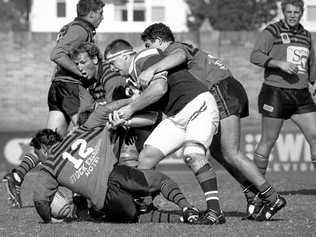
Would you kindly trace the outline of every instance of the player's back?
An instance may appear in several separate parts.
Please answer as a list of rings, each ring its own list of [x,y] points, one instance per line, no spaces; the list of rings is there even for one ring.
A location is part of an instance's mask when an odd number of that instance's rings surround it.
[[[62,142],[54,146],[50,149],[48,158],[42,165],[42,169],[49,173],[56,178],[59,183],[73,191],[89,198],[97,208],[103,208],[104,200],[107,189],[107,179],[114,166],[117,161],[117,158],[114,154],[114,147],[115,143],[111,142],[110,138],[110,134],[106,128],[101,126],[90,129],[86,129],[82,127],[77,129],[65,137]]]
[[[209,87],[220,81],[232,76],[231,72],[221,59],[218,58],[204,51],[185,43],[175,42],[170,44],[164,53],[168,54],[174,50],[178,48],[183,49],[186,55],[187,61],[188,70],[197,78],[203,82]]]

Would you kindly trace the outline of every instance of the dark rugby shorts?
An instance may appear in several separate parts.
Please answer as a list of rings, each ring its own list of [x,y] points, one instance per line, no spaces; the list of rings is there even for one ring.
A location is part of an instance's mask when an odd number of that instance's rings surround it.
[[[295,89],[281,88],[268,85],[264,83],[259,94],[258,101],[258,107],[259,111],[263,116],[277,118],[285,119],[289,119],[292,115],[296,114],[300,114],[312,112],[316,111],[316,106],[308,89],[309,88],[299,89]]]
[[[150,188],[147,182],[143,173],[139,170],[123,165],[119,165],[114,168],[109,177],[108,182],[108,188],[105,199],[104,209],[108,220],[112,222],[137,222],[138,218],[138,209],[134,200],[136,198],[140,197],[149,196]]]
[[[210,88],[210,92],[212,93],[216,100],[219,111],[220,119],[223,119],[232,115],[235,115],[241,118],[249,116],[249,108],[248,97],[244,88],[241,83],[232,77],[227,77],[229,78],[224,79],[215,84]]]
[[[69,82],[57,81],[53,81],[49,89],[48,96],[48,103],[49,111],[61,111],[64,115],[68,123],[71,121],[71,117],[77,113],[78,113],[80,105],[79,90],[79,84]]]

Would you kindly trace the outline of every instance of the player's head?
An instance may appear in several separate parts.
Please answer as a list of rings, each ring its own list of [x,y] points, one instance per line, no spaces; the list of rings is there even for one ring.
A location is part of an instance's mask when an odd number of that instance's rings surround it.
[[[101,1],[103,0],[79,0],[79,2],[77,4],[77,16],[85,19],[91,23],[95,28],[97,28],[103,19],[103,8],[105,4]]]
[[[104,52],[104,56],[106,60],[111,66],[112,70],[119,71],[122,76],[128,76],[129,72],[129,68],[134,56],[136,52],[134,51],[132,45],[127,41],[122,39],[118,39],[113,41],[106,47],[106,48]]]
[[[304,11],[304,4],[303,0],[283,0],[281,4],[282,12],[283,10],[284,19],[286,23],[289,27],[294,27],[299,24],[300,21]]]
[[[142,34],[141,33],[141,38],[144,42],[146,48],[158,48],[164,51],[168,46],[170,43],[175,41],[174,35],[173,34],[169,27],[162,23],[155,23],[146,28]]]
[[[39,157],[42,161],[46,159],[48,149],[54,145],[62,140],[61,136],[56,132],[50,129],[43,129],[39,131],[38,131],[32,139],[30,143],[30,147],[31,146],[34,148],[35,152]]]
[[[79,70],[82,74],[86,80],[95,79],[97,75],[99,61],[101,61],[101,54],[99,48],[93,43],[85,42],[80,44],[76,47],[72,48],[71,53],[70,51],[70,56],[73,61],[77,66]]]

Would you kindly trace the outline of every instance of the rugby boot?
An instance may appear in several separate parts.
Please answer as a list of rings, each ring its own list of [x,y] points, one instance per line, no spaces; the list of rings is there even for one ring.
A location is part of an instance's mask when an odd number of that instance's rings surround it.
[[[183,213],[182,217],[180,217],[181,222],[191,224],[201,224],[197,221],[199,221],[199,210],[197,208],[193,207],[184,207],[182,211],[183,211]]]
[[[219,213],[211,209],[209,209],[199,218],[199,222],[200,224],[209,225],[220,224],[224,224],[226,221],[226,219],[223,212],[222,211]]]
[[[5,185],[8,197],[9,205],[12,207],[17,208],[21,208],[22,206],[21,195],[20,197],[21,187],[22,181],[18,182],[14,176],[13,172],[9,172],[3,177],[2,181],[4,184]]]
[[[247,201],[247,205],[246,216],[241,219],[245,220],[254,220],[263,206],[263,202],[262,199],[259,198],[259,194],[258,194],[252,199],[248,199]]]
[[[264,221],[269,220],[279,211],[286,206],[286,200],[281,196],[279,194],[275,202],[264,201],[264,203],[262,207],[258,213],[255,217],[255,220],[258,221]]]

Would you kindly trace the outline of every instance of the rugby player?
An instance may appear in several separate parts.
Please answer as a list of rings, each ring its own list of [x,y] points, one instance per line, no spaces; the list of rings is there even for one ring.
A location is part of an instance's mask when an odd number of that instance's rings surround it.
[[[163,120],[153,131],[144,143],[144,147],[139,156],[139,169],[153,169],[164,158],[170,154],[183,146],[184,160],[194,173],[204,193],[208,210],[205,215],[201,218],[205,224],[224,223],[225,219],[220,207],[218,195],[216,174],[206,158],[206,150],[210,144],[213,136],[217,130],[219,118],[218,111],[214,97],[202,83],[194,78],[187,70],[182,69],[170,71],[168,76],[166,71],[154,75],[151,82],[148,87],[142,88],[139,83],[137,75],[149,66],[162,59],[162,54],[156,49],[147,49],[136,54],[129,42],[119,39],[110,43],[105,50],[105,59],[110,63],[114,70],[118,70],[122,76],[131,77],[130,82],[137,88],[142,90],[141,94],[137,97],[131,103],[117,111],[121,119],[128,119],[131,115],[148,107],[154,110],[160,110],[169,117]]]
[[[187,65],[189,72],[206,85],[209,90],[214,96],[219,110],[220,118],[220,133],[215,137],[214,142],[220,143],[221,151],[218,151],[218,147],[211,147],[211,154],[242,184],[247,201],[247,216],[251,219],[255,215],[258,220],[263,218],[267,209],[271,209],[272,215],[285,206],[286,202],[284,198],[278,195],[274,189],[261,174],[252,160],[242,154],[240,147],[240,119],[244,117],[248,116],[248,100],[247,95],[242,85],[233,76],[231,72],[222,60],[199,49],[185,43],[175,42],[174,36],[169,27],[161,23],[157,23],[147,27],[141,36],[147,48],[157,48],[165,52],[166,57],[140,74],[139,79],[142,85],[147,85],[151,80],[153,74],[161,71],[171,69],[183,64]],[[263,209],[261,199],[266,205]],[[258,211],[262,212],[259,215]]]
[[[264,68],[264,81],[258,99],[258,107],[261,114],[261,137],[254,154],[254,160],[261,173],[265,175],[269,160],[269,156],[274,145],[279,135],[282,126],[285,120],[290,119],[296,124],[303,134],[310,146],[311,158],[314,167],[316,167],[316,107],[309,89],[315,94],[315,87],[316,69],[314,48],[311,33],[304,28],[300,23],[304,10],[304,0],[284,0],[281,5],[284,19],[269,25],[261,32],[256,42],[250,58],[251,63]]]

